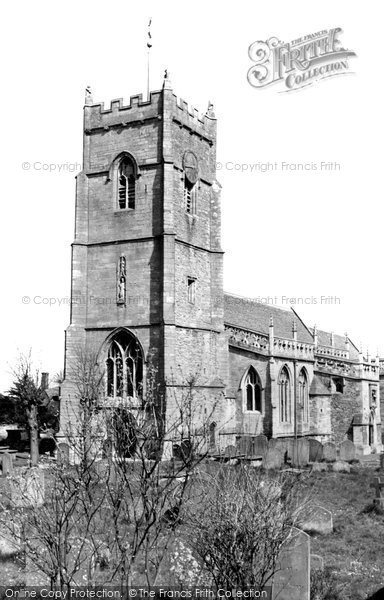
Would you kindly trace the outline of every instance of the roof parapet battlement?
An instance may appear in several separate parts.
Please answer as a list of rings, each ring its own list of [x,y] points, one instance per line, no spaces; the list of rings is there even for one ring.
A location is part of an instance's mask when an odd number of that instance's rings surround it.
[[[156,98],[155,97],[160,95],[161,91],[151,91],[149,100],[143,100],[142,93],[130,96],[129,104],[124,104],[124,98],[111,99],[109,108],[105,108],[105,102],[86,104],[87,108],[100,113],[104,114],[111,113],[124,110],[128,110],[136,107],[145,106],[149,106],[153,103]]]
[[[175,96],[176,101],[176,105],[178,109],[186,113],[193,119],[200,122],[203,125],[205,125],[207,114],[204,114],[200,112],[195,108],[193,106],[189,106],[187,102],[182,99]]]
[[[172,90],[166,88],[162,90],[150,92],[149,100],[143,100],[142,94],[130,95],[129,104],[124,104],[124,98],[111,99],[108,107],[104,102],[94,103],[91,90],[87,87],[85,102],[85,120],[84,125],[86,131],[112,126],[125,125],[130,123],[147,119],[162,118],[162,98],[164,94],[164,116],[168,115],[181,125],[200,131],[201,135],[211,140],[216,126],[216,120],[213,110],[213,105],[209,102],[205,115],[201,113],[182,99],[177,97]]]

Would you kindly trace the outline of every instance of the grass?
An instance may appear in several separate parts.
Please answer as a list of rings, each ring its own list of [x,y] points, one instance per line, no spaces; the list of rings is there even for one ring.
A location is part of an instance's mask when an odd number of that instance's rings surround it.
[[[324,596],[320,598],[334,598],[338,600],[365,600],[384,586],[384,512],[372,503],[376,492],[371,486],[377,474],[374,470],[365,468],[354,468],[352,474],[325,472],[314,473],[305,478],[305,493],[309,492],[314,503],[330,510],[333,516],[334,532],[328,535],[311,535],[311,552],[323,556],[325,569],[324,576],[334,579],[338,596]],[[18,581],[24,576],[18,559],[0,561],[0,585],[5,582]]]
[[[309,477],[306,483],[315,502],[333,513],[334,533],[324,536],[312,536],[311,551],[323,557],[325,566],[334,576],[340,588],[340,599],[365,600],[384,585],[384,512],[373,505],[375,490],[370,487],[377,474],[374,470],[360,468],[349,474],[325,472],[315,473]]]

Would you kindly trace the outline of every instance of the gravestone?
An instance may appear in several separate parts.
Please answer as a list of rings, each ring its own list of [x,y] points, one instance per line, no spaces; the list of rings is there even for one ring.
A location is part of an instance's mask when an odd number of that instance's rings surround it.
[[[323,445],[318,440],[312,439],[308,439],[309,445],[309,461],[312,462],[320,462],[323,458]]]
[[[259,435],[254,437],[253,444],[253,448],[254,456],[260,456],[264,459],[268,451],[268,441],[265,435]]]
[[[310,558],[310,566],[311,572],[314,570],[324,570],[324,560],[321,556],[314,554],[311,553]]]
[[[340,444],[339,453],[339,457],[341,461],[344,461],[349,462],[355,460],[356,456],[356,449],[354,443],[349,440],[345,440]]]
[[[309,461],[309,441],[305,438],[300,438],[295,441],[294,448],[296,448],[296,452],[294,450],[293,461],[295,465],[299,467],[306,466]]]
[[[299,522],[300,528],[305,532],[325,535],[333,532],[333,518],[332,514],[329,510],[317,505],[314,506],[310,506],[304,510]]]
[[[247,438],[246,453],[246,457],[249,459],[251,459],[256,456],[255,449],[255,437],[249,437]]]
[[[247,456],[251,451],[251,441],[249,437],[247,436],[240,436],[236,441],[236,446],[237,454]]]
[[[267,469],[276,469],[282,466],[284,459],[284,454],[281,445],[279,445],[275,439],[271,439],[268,443],[268,450],[263,461],[263,466]]]
[[[276,440],[276,447],[282,452],[283,456],[283,460],[286,464],[290,464],[293,462],[294,444],[294,439],[290,438],[280,438]]]
[[[277,570],[273,578],[272,595],[272,600],[309,600],[310,596],[310,537],[305,533],[295,528],[293,528],[290,536],[283,548],[277,560]]]
[[[5,453],[1,456],[2,466],[2,475],[5,476],[11,475],[13,471],[13,460],[11,455],[7,453]]]
[[[351,465],[348,463],[344,461],[337,461],[332,464],[332,471],[337,472],[346,473],[350,473],[351,469]]]
[[[70,460],[70,448],[68,444],[66,443],[61,443],[58,445],[57,456],[57,461],[58,465],[62,465],[65,466],[69,464]]]
[[[10,496],[12,506],[16,508],[34,508],[42,506],[44,502],[45,487],[44,472],[37,467],[31,468],[27,468],[21,467],[16,474],[9,478]]]
[[[384,453],[381,453],[380,456],[380,470],[384,470]]]
[[[369,487],[375,488],[376,495],[373,501],[374,504],[378,507],[382,509],[384,509],[384,481],[381,480],[381,478],[377,477],[374,479],[374,483]]]
[[[328,470],[328,465],[325,463],[321,462],[317,462],[312,465],[312,472],[323,472]]]
[[[226,446],[224,450],[224,457],[227,458],[231,458],[236,456],[237,452],[236,447],[232,445],[228,445],[230,446]]]
[[[336,461],[337,452],[336,450],[336,446],[333,442],[328,442],[323,445],[323,459],[328,462],[332,462]]]

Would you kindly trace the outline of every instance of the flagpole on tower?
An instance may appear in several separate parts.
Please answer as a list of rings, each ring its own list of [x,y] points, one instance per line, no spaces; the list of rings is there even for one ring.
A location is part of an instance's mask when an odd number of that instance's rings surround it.
[[[149,102],[150,96],[150,50],[152,46],[152,38],[150,29],[151,27],[151,23],[152,19],[150,17],[148,25],[147,42],[147,99]]]

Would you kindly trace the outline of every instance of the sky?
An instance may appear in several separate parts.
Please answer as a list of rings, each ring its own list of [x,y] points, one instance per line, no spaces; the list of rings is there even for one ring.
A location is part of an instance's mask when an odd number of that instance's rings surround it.
[[[235,4],[195,1],[186,5],[173,1],[133,3],[118,1],[66,2],[24,1],[3,6],[2,66],[2,177],[3,197],[0,208],[1,294],[0,392],[9,389],[18,354],[30,351],[37,368],[53,375],[63,367],[64,331],[69,323],[70,251],[74,226],[75,176],[82,168],[82,112],[86,85],[92,86],[94,101],[106,102],[146,91],[148,18],[152,18],[152,46],[150,64],[150,89],[161,89],[164,69],[168,68],[175,94],[205,113],[209,101],[213,103],[218,121],[218,180],[222,186],[223,246],[225,253],[224,290],[243,296],[272,299],[275,304],[294,307],[307,324],[349,336],[366,351],[384,356],[384,328],[382,316],[382,194],[383,86],[381,70],[382,7],[372,0],[365,3],[335,2],[309,3],[304,1],[261,3],[240,0]],[[341,26],[343,46],[355,52],[348,75],[328,78],[298,91],[280,93],[283,87],[254,88],[246,78],[252,64],[247,49],[255,41],[275,37],[287,42],[312,33]],[[317,170],[282,169],[282,164],[316,164]],[[319,169],[321,162],[339,165],[331,170]],[[277,164],[279,168],[260,170],[264,163]]]

